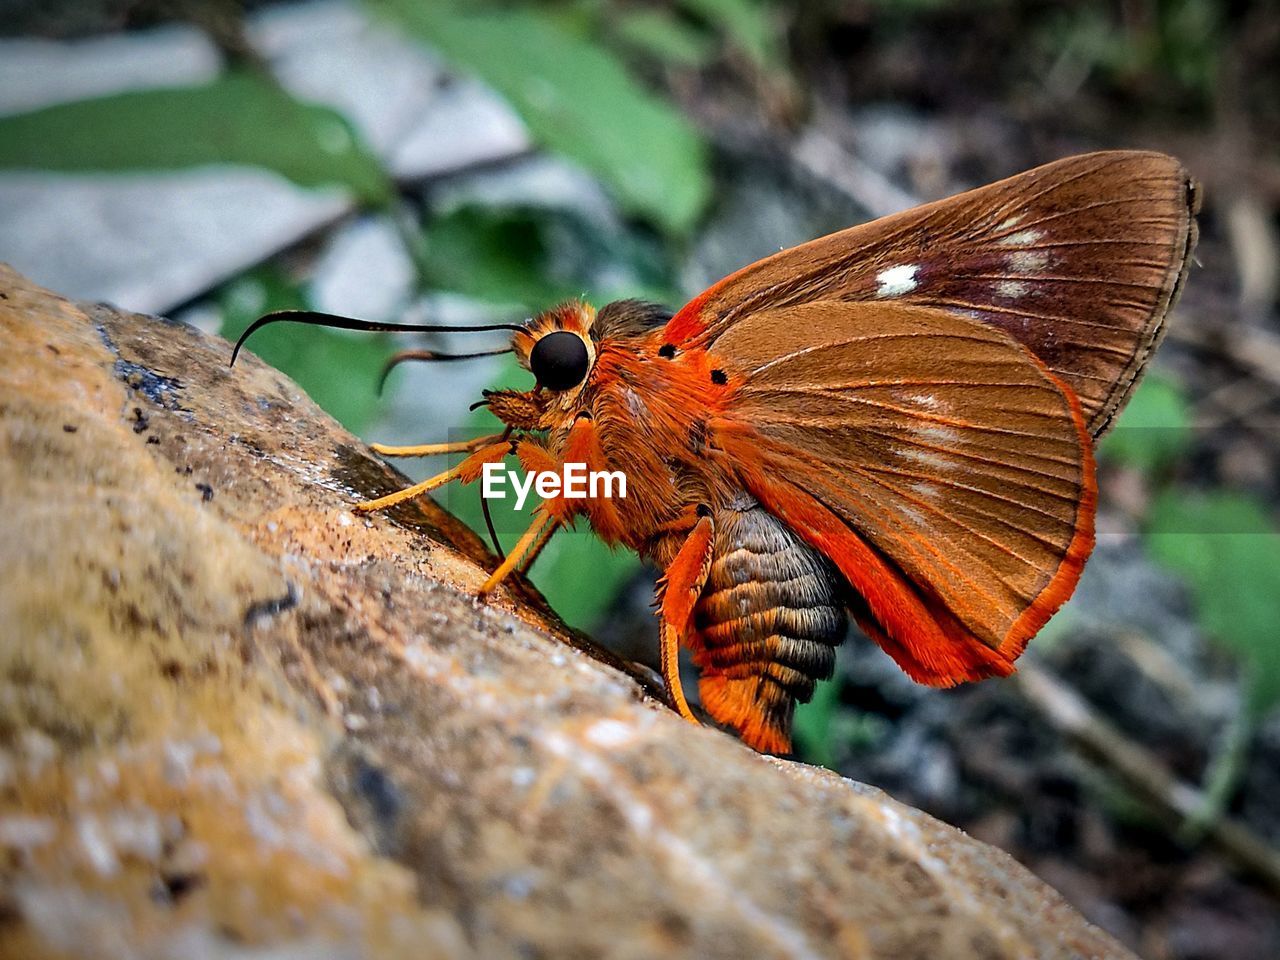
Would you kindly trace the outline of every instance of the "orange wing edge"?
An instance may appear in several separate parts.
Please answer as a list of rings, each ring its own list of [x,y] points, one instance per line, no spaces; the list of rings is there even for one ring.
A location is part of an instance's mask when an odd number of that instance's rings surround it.
[[[1073,420],[1081,439],[1082,467],[1081,499],[1077,509],[1074,536],[1054,576],[1013,625],[1001,644],[1001,650],[1008,648],[1010,663],[1023,653],[1028,642],[1072,595],[1077,585],[1085,563],[1092,551],[1096,540],[1095,524],[1098,490],[1091,434],[1085,420],[1081,403],[1072,389],[1051,373],[1043,363],[1033,356],[1048,378],[1062,390],[1070,406]]]
[[[1081,445],[1082,461],[1081,491],[1073,537],[1051,579],[1013,624],[995,649],[975,637],[949,610],[911,585],[902,573],[821,501],[786,479],[790,472],[763,463],[750,437],[730,431],[721,436],[723,446],[737,462],[743,482],[764,507],[792,527],[808,543],[829,558],[867,605],[866,613],[853,612],[860,626],[917,682],[941,688],[994,676],[1008,676],[1030,640],[1073,593],[1094,543],[1097,494],[1095,460],[1081,405],[1073,391],[1033,356],[1046,375],[1066,396]]]

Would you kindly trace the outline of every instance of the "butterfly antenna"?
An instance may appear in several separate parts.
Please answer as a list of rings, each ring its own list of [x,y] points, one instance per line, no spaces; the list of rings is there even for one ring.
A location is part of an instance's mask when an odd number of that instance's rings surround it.
[[[522,325],[511,323],[451,326],[447,325],[399,323],[370,321],[319,312],[290,310],[273,312],[265,315],[253,322],[238,339],[233,350],[230,364],[234,364],[243,345],[252,334],[268,324],[279,322],[289,322],[366,332],[397,332],[456,333],[504,330],[518,332],[524,329]]]
[[[448,354],[426,349],[416,349],[400,351],[392,356],[383,367],[378,382],[378,395],[382,394],[388,376],[395,367],[404,362],[411,361],[462,361],[505,354],[513,352],[511,347],[499,349],[459,354]]]

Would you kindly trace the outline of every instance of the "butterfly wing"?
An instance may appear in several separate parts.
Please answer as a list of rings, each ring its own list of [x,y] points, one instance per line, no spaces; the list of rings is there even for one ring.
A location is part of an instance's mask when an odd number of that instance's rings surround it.
[[[978,189],[824,237],[779,253],[736,272],[689,303],[667,324],[668,341],[683,347],[708,347],[746,316],[782,307],[813,302],[888,302],[935,308],[982,321],[1003,331],[1025,346],[1079,397],[1090,434],[1100,437],[1128,396],[1160,338],[1166,316],[1180,290],[1196,235],[1194,217],[1197,201],[1194,184],[1176,159],[1157,153],[1118,150],[1068,158]]]
[[[752,312],[718,336],[710,356],[731,372],[725,414],[709,423],[711,438],[761,505],[831,560],[862,599],[853,603],[863,625],[916,680],[941,685],[1007,672],[1027,641],[1070,594],[1093,542],[1094,483],[1091,444],[1080,403],[1069,388],[1027,349],[999,328],[946,310],[896,303],[818,302]]]

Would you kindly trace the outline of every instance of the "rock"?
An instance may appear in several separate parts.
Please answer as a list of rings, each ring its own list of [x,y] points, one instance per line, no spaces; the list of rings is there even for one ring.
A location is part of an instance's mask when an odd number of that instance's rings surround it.
[[[6,270],[0,274],[0,494],[3,510],[0,673],[0,955],[18,957],[445,956],[1128,957],[1009,857],[875,791],[814,768],[754,754],[721,732],[686,725],[587,640],[567,633],[531,590],[517,586],[482,606],[471,597],[491,561],[475,537],[428,501],[367,519],[351,513],[354,501],[389,490],[401,481],[279,374],[248,355],[231,370],[228,345],[183,325],[59,299]]]

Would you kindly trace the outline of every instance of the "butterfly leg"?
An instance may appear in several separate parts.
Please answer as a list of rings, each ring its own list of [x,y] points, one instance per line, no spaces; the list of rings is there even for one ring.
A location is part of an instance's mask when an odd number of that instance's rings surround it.
[[[555,515],[539,506],[535,512],[535,520],[522,536],[513,549],[508,552],[506,557],[480,588],[479,595],[483,597],[490,593],[504,580],[514,572],[526,570],[549,540],[561,523]]]
[[[481,447],[501,441],[503,437],[500,433],[458,442],[404,446],[397,446],[374,443],[370,443],[370,449],[383,456],[402,457],[423,457],[451,453],[473,451]]]
[[[492,462],[501,462],[511,451],[511,442],[503,440],[480,448],[456,465],[415,485],[377,499],[357,504],[354,508],[360,512],[371,512],[387,508],[424,494],[457,479],[465,483],[473,482],[480,477],[484,464]]]
[[[703,515],[697,522],[667,568],[659,585],[660,661],[661,673],[673,706],[681,716],[695,724],[700,723],[692,712],[684,695],[679,675],[679,649],[689,632],[695,607],[705,585],[711,567],[714,527],[711,515]]]
[[[535,512],[535,519],[514,547],[481,587],[479,593],[482,597],[490,593],[504,580],[514,572],[522,572],[530,566],[555,532],[570,519],[569,502],[562,497],[554,497],[539,505]],[[514,451],[526,472],[560,472],[561,464],[552,454],[538,443],[526,439],[518,442]]]

